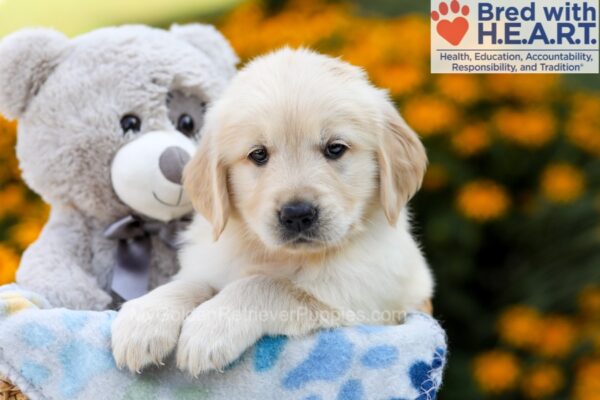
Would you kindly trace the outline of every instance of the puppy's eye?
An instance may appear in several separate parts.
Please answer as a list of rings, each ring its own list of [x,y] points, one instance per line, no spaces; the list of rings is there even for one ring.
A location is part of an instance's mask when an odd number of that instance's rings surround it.
[[[193,118],[188,114],[183,114],[178,118],[177,125],[177,130],[181,132],[187,136],[191,136],[194,134],[195,128],[195,122]]]
[[[124,133],[131,131],[135,132],[139,132],[141,128],[141,122],[140,118],[135,115],[131,114],[130,114],[123,116],[120,122],[121,127]]]
[[[267,150],[263,146],[252,151],[248,156],[255,164],[260,166],[266,164],[268,160],[269,156]]]
[[[324,154],[326,158],[333,160],[338,159],[347,151],[348,147],[348,146],[342,143],[336,142],[327,145],[324,151]]]

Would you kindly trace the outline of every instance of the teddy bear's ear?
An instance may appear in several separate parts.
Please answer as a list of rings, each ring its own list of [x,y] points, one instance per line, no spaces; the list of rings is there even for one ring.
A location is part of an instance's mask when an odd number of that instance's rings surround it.
[[[50,74],[59,62],[60,55],[64,53],[69,44],[69,39],[60,33],[50,29],[24,29],[7,36],[0,41],[0,113],[9,118],[19,118],[27,108],[30,101],[37,93]]]
[[[228,73],[230,77],[234,75],[236,70],[235,67],[239,60],[237,56],[227,40],[218,30],[211,25],[201,24],[194,24],[178,25],[176,24],[171,26],[170,31],[179,38],[187,42],[202,52],[220,68],[224,71]]]

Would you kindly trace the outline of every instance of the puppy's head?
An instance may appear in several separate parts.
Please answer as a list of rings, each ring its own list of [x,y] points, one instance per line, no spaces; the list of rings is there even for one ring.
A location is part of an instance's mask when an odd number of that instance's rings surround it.
[[[222,232],[230,215],[240,218],[248,234],[258,237],[265,247],[272,250],[317,251],[340,245],[365,227],[374,210],[382,209],[391,225],[395,225],[403,206],[419,188],[426,166],[426,157],[423,146],[414,132],[403,121],[384,92],[371,86],[362,70],[341,61],[306,50],[284,49],[252,61],[236,76],[223,96],[207,114],[205,128],[199,151],[186,169],[185,178],[186,189],[197,209],[213,224],[215,239]]]

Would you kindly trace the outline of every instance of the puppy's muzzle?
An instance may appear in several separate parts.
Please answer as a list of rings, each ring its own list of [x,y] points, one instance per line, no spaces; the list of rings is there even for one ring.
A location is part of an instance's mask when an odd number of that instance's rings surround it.
[[[298,201],[293,201],[295,202],[286,203],[281,209],[279,213],[279,220],[280,224],[287,234],[296,235],[306,232],[314,226],[318,219],[318,209],[312,204],[308,202]]]

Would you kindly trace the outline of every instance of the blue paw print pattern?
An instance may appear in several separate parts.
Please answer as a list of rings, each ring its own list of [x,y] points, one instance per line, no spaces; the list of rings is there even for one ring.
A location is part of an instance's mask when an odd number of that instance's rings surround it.
[[[438,377],[432,376],[443,367],[443,365],[445,354],[445,350],[441,348],[437,348],[434,354],[431,364],[421,361],[414,363],[409,370],[410,379],[413,386],[418,392],[419,394],[416,400],[428,400],[435,399],[439,382],[437,381]]]
[[[55,336],[49,329],[42,325],[37,323],[30,322],[22,325],[20,329],[22,341],[31,348],[36,349],[44,348],[52,344],[55,340]]]
[[[354,351],[352,344],[341,330],[334,330],[332,331],[325,331],[319,334],[316,344],[306,360],[305,360],[286,375],[283,381],[283,387],[289,390],[301,388],[310,382],[323,380],[328,381],[334,381],[344,375],[350,367],[353,359]]]
[[[396,347],[389,345],[379,345],[371,348],[367,350],[360,360],[362,365],[370,369],[383,369],[388,368],[395,364],[398,360],[398,351]]]
[[[386,328],[385,326],[369,325],[358,325],[354,328],[357,332],[368,335],[371,334],[375,334],[383,332]]]
[[[70,311],[63,312],[61,317],[64,325],[68,330],[74,333],[80,330],[85,326],[89,319],[88,314],[87,316],[84,312]]]
[[[261,372],[266,371],[274,367],[288,340],[286,336],[265,336],[256,343],[254,355],[254,367],[257,372]]]
[[[101,343],[107,342],[115,313],[97,313],[104,316],[92,319],[89,313],[62,309],[48,311],[52,314],[51,323],[25,322],[18,326],[17,337],[30,354],[49,353],[55,355],[58,366],[50,368],[37,360],[30,359],[26,357],[19,362],[19,371],[23,378],[35,386],[48,385],[52,382],[56,382],[57,388],[64,398],[73,398],[79,395],[97,375],[116,367],[108,346],[96,345],[82,339],[72,339],[80,335],[87,335],[84,331],[89,328],[92,322],[94,331],[102,335]]]
[[[117,314],[115,311],[107,311],[103,313],[104,317],[100,322],[98,327],[99,331],[106,339],[110,339],[111,334],[112,324]]]
[[[361,400],[365,399],[364,389],[360,380],[356,379],[352,379],[344,383],[341,388],[338,394],[337,400]]]
[[[59,356],[60,363],[63,371],[63,378],[60,384],[63,395],[67,398],[75,397],[87,384],[93,377],[111,368],[116,368],[111,353],[107,350],[94,347],[82,341],[77,340],[68,344],[60,351]]]
[[[39,386],[47,381],[51,374],[49,369],[42,365],[31,360],[25,360],[21,367],[20,372],[24,379],[30,383],[35,386]]]
[[[380,397],[385,391],[378,391],[376,386],[372,386],[372,378],[393,379],[388,388],[387,400],[435,400],[441,379],[446,351],[444,345],[443,331],[428,318],[417,315],[412,318],[414,325],[407,326],[408,338],[418,337],[419,332],[434,330],[443,334],[433,337],[424,337],[425,342],[404,356],[402,354],[402,346],[398,347],[398,337],[394,331],[389,331],[395,327],[369,326],[365,325],[343,330],[325,331],[318,336],[311,351],[305,359],[287,373],[282,381],[283,388],[289,391],[303,389],[308,391],[299,398],[305,400],[321,400],[322,393],[316,394],[319,389],[331,384],[335,385],[336,400],[363,400],[373,398],[379,393]],[[425,351],[434,353],[428,362],[418,359],[408,365],[408,371],[404,370],[406,359],[401,364],[401,357],[414,356],[415,352]],[[367,337],[359,342],[366,343],[366,347],[352,343],[348,338],[354,334]],[[277,353],[270,343],[268,354]],[[398,388],[403,395],[390,396]],[[437,343],[432,348],[427,345],[433,341]],[[416,393],[411,396],[407,393]],[[269,360],[277,357],[271,356]],[[368,392],[375,389],[374,393]]]

